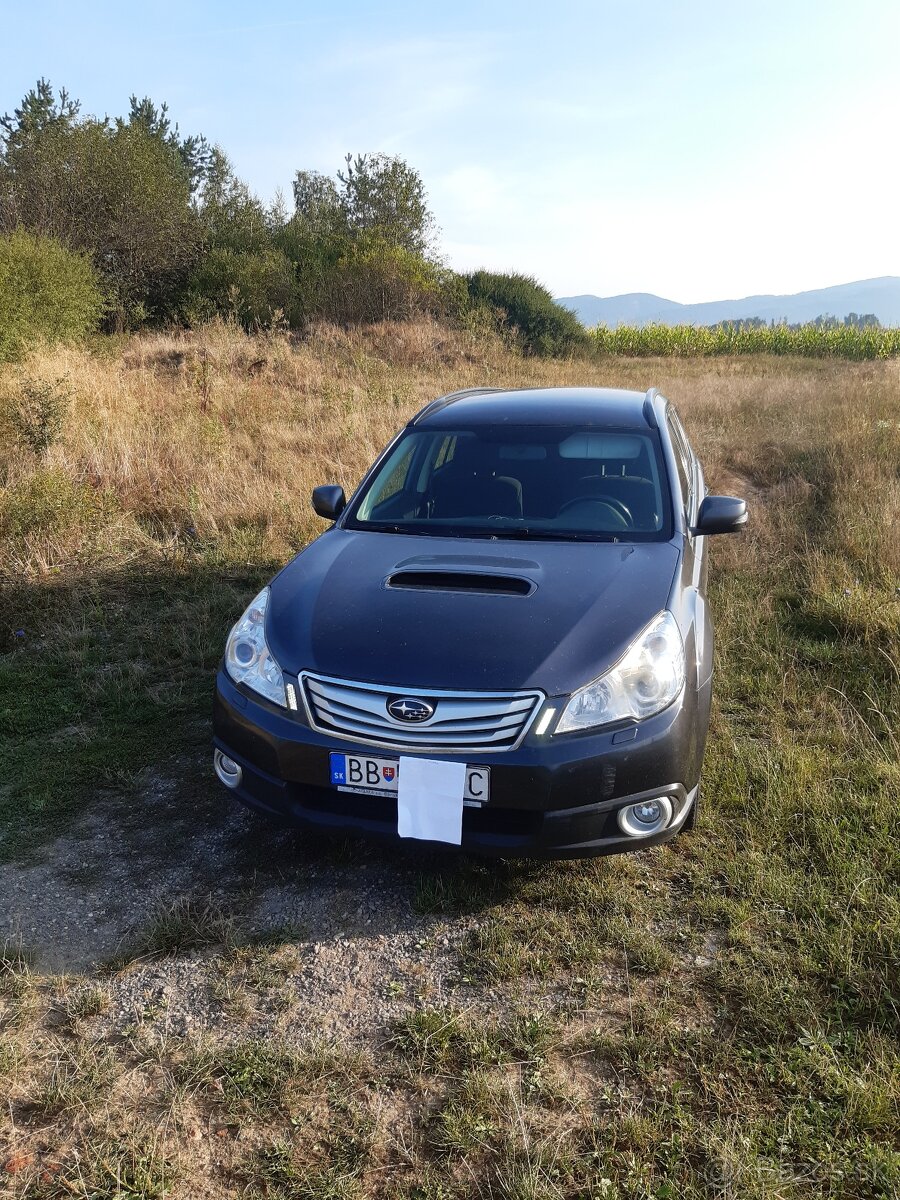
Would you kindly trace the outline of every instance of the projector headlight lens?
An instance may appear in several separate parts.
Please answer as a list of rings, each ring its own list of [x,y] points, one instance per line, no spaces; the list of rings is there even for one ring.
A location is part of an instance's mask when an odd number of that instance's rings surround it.
[[[618,663],[606,674],[572,695],[555,732],[563,733],[596,727],[624,719],[642,720],[661,711],[674,701],[680,693],[685,680],[685,656],[683,643],[677,623],[669,611],[659,613],[638,636]]]

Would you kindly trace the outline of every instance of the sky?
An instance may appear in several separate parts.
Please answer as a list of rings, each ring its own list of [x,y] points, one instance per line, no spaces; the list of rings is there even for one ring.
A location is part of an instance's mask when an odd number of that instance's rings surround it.
[[[184,133],[201,132],[226,150],[240,175],[265,199],[290,192],[298,168],[334,174],[349,151],[399,154],[421,173],[437,224],[440,254],[455,269],[515,270],[536,277],[559,296],[647,291],[685,302],[796,291],[900,272],[900,0],[747,0],[739,4],[662,0],[541,3],[461,0],[439,5],[401,0],[245,4],[155,0],[143,5],[44,0],[33,8],[0,0],[0,112],[10,111],[41,75],[81,99],[83,112],[114,115],[127,111],[130,93],[166,101]]]

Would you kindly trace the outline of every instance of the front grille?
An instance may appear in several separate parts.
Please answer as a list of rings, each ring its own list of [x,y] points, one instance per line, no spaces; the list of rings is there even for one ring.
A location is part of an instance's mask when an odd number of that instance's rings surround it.
[[[318,731],[386,748],[418,750],[471,751],[504,750],[513,748],[521,741],[543,697],[541,692],[468,693],[383,686],[352,682],[303,673],[300,681],[311,725]],[[411,723],[392,717],[387,710],[388,703],[404,697],[422,699],[435,707],[429,719]]]

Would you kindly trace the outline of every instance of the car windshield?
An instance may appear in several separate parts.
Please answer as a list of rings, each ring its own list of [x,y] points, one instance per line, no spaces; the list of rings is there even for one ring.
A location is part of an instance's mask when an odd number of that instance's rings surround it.
[[[479,426],[455,429],[409,429],[398,439],[351,507],[343,524],[350,528],[444,536],[603,541],[657,541],[669,537],[670,512],[661,453],[656,433],[592,427]]]

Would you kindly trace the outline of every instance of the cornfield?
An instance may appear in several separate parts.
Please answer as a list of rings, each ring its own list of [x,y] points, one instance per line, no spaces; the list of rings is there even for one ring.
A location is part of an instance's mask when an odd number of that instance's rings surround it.
[[[636,357],[703,357],[752,354],[787,355],[860,361],[891,358],[900,355],[900,328],[839,326],[834,328],[825,328],[811,324],[799,326],[778,325],[743,328],[724,325],[715,327],[652,324],[641,327],[623,326],[613,329],[600,325],[589,332],[596,348],[602,354]]]

